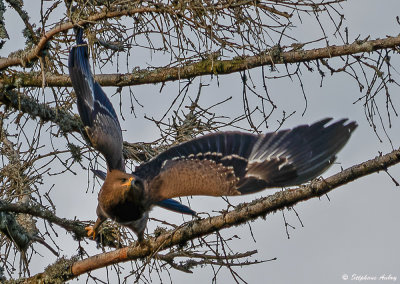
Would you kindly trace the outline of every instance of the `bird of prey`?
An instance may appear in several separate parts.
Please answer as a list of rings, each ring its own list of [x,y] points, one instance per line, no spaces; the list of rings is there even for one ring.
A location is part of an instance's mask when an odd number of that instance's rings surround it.
[[[87,227],[88,236],[95,237],[102,223],[109,218],[133,230],[141,241],[143,237],[150,210],[155,205],[185,214],[196,214],[192,209],[170,198],[196,195],[219,196],[230,196],[254,193],[268,188],[298,185],[308,181],[320,175],[335,161],[337,152],[346,144],[357,125],[355,122],[349,122],[345,119],[333,122],[331,118],[327,118],[310,125],[302,125],[289,130],[283,130],[260,135],[238,132],[221,132],[209,134],[172,147],[137,167],[133,173],[126,173],[122,149],[122,134],[117,115],[111,103],[99,84],[95,80],[90,69],[87,44],[82,40],[83,32],[82,28],[76,28],[76,45],[70,50],[68,66],[72,84],[76,94],[79,113],[92,146],[104,155],[107,165],[107,173],[96,172],[105,180],[98,196],[97,219],[93,227]]]

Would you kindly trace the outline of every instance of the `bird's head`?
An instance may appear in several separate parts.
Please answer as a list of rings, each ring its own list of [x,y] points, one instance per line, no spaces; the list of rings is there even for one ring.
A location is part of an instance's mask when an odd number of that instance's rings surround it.
[[[144,184],[140,178],[122,171],[113,169],[115,170],[108,171],[105,181],[102,188],[99,193],[98,199],[99,203],[99,207],[106,217],[113,219],[113,220],[124,224],[128,222],[137,220],[141,218],[147,209],[146,194],[145,196]]]
[[[135,178],[131,175],[127,174],[123,174],[117,179],[116,183],[119,184],[116,186],[123,188],[127,190],[131,187],[132,183],[134,184]]]
[[[114,194],[118,193],[122,197],[132,199],[130,198],[140,199],[142,196],[144,187],[143,183],[141,179],[131,174],[126,173],[118,170],[113,170],[107,174],[106,182],[105,182],[110,189],[108,190]]]

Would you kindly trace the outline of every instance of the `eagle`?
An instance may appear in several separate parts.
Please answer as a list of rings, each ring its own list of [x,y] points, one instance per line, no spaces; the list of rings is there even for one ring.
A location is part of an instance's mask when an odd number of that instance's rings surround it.
[[[135,172],[126,173],[123,152],[123,139],[118,117],[110,101],[101,87],[94,79],[89,63],[88,48],[83,39],[83,28],[76,28],[76,45],[70,50],[68,64],[71,81],[77,97],[77,107],[86,132],[93,147],[103,155],[107,164],[107,173],[95,171],[97,175],[103,178],[104,182],[98,195],[97,220],[93,226],[86,227],[88,236],[95,238],[102,223],[108,218],[131,229],[137,236],[139,241],[143,240],[150,211],[154,205],[185,214],[196,215],[195,211],[173,199],[178,197],[199,195],[214,196],[231,196],[248,194],[271,188],[299,185],[315,178],[324,172],[336,160],[336,155],[348,141],[357,124],[346,119],[334,121],[330,117],[308,125],[301,125],[294,128],[259,135],[235,131],[211,133],[174,146],[136,167]]]

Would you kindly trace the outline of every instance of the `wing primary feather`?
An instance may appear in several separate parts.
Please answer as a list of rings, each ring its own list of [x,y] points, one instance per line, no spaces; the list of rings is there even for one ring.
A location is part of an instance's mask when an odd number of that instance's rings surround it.
[[[281,187],[301,184],[316,177],[326,170],[335,161],[337,152],[346,144],[357,125],[354,121],[348,123],[346,119],[331,123],[331,117],[309,125],[301,125],[290,130],[283,130],[263,135],[256,135],[237,132],[225,132],[209,134],[175,146],[136,168],[134,174],[146,180],[157,188],[153,192],[155,200],[160,200],[189,195],[232,195],[252,193],[271,187]]]
[[[267,134],[256,142],[249,159],[246,176],[241,182],[241,185],[238,190],[242,193],[249,193],[258,191],[268,187],[275,187],[297,185],[310,180],[316,177],[326,170],[333,162],[336,158],[336,154],[346,144],[357,125],[354,121],[346,124],[347,119],[340,120],[331,124],[327,125],[332,119],[328,118],[308,126],[302,125],[290,130],[284,130],[274,133]],[[266,184],[254,182],[254,179],[258,179],[263,180]],[[247,177],[250,181],[245,181]]]
[[[247,160],[251,150],[258,137],[254,134],[235,132],[220,132],[206,135],[189,141],[173,147],[144,163],[136,168],[134,174],[142,178],[150,180],[156,177],[160,172],[167,161],[179,158],[189,157],[190,155],[197,156],[197,159],[209,159],[218,162],[225,156],[234,155]],[[241,149],[240,142],[243,139],[246,143],[248,149]]]

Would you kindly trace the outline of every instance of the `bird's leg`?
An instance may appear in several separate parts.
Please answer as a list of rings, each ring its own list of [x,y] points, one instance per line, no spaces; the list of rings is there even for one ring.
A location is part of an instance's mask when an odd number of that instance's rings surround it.
[[[98,217],[94,225],[95,226],[89,226],[85,227],[85,229],[87,232],[87,236],[92,238],[95,239],[97,233],[100,226],[106,219],[107,218],[102,218]]]
[[[129,224],[126,224],[125,226],[132,230],[137,236],[138,238],[137,243],[139,244],[143,243],[144,239],[144,233],[146,226],[148,218],[148,212],[146,212],[144,216],[140,219],[133,222]]]
[[[142,243],[144,239],[144,230],[142,231],[137,233],[138,241],[140,243]]]

